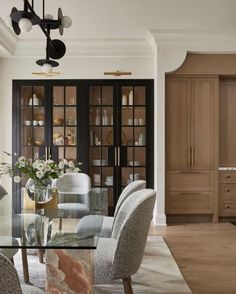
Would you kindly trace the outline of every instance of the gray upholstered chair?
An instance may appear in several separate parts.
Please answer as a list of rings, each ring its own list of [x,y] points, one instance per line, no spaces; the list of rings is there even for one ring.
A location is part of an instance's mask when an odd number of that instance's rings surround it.
[[[99,238],[97,248],[94,254],[94,283],[97,284],[106,283],[113,280],[119,279],[123,279],[124,289],[126,294],[132,293],[131,276],[137,272],[141,264],[151,220],[152,220],[153,210],[156,197],[156,191],[149,189],[143,189],[145,190],[138,191],[129,196],[121,206],[118,212],[113,226],[111,238]]]
[[[27,285],[21,285],[19,279],[17,272],[12,263],[2,254],[0,254],[0,293],[3,294],[43,294],[43,291],[35,287]]]
[[[67,173],[55,181],[55,185],[58,190],[59,194],[59,201],[58,206],[59,210],[63,211],[63,214],[67,216],[67,215],[72,216],[79,218],[89,214],[89,193],[91,189],[91,183],[90,179],[88,175],[83,173]]]
[[[14,255],[18,252],[18,249],[14,249],[0,248],[0,253],[1,253],[13,262],[13,259]],[[18,243],[17,239],[8,237],[9,236],[1,236],[1,244],[4,245],[4,244],[7,245],[11,243],[17,245]],[[0,184],[0,199],[1,199],[8,194],[6,190]]]
[[[124,201],[133,193],[146,187],[146,181],[140,180],[132,182],[125,187],[120,196],[117,202],[115,210],[114,217],[111,217],[99,215],[89,215],[84,217],[80,220],[76,230],[77,232],[83,234],[83,233],[96,234],[100,236],[98,237],[109,237],[111,233],[113,224],[119,210]]]

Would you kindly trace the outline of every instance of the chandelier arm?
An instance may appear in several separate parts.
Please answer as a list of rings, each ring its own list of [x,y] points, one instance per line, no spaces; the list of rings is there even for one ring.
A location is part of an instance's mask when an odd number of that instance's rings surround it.
[[[45,19],[45,0],[43,0],[43,19]]]
[[[55,50],[56,48],[50,37],[50,36],[47,32],[42,25],[43,24],[39,24],[40,27],[43,32],[47,38],[47,39],[53,47]],[[31,12],[35,14],[35,11],[34,10],[28,1],[29,0],[25,0],[25,2],[27,2],[28,7]],[[44,0],[43,1],[44,3]]]
[[[32,0],[32,7],[34,10],[34,0]]]

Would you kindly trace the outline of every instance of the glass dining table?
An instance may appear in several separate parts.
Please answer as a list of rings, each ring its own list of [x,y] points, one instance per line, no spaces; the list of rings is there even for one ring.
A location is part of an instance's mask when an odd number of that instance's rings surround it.
[[[27,267],[28,271],[27,257],[26,253],[27,249],[38,249],[42,260],[45,253],[46,275],[46,283],[45,288],[47,294],[56,293],[93,293],[93,252],[96,248],[98,240],[98,236],[91,235],[91,233],[87,233],[80,234],[76,233],[76,227],[79,221],[75,214],[65,213],[55,207],[40,209],[34,211],[24,210],[19,214],[12,213],[12,195],[7,194],[0,199],[0,248],[5,249],[20,249],[22,252],[22,257],[23,267]],[[95,214],[94,206],[89,206],[89,214]],[[30,275],[30,264],[29,266],[29,277]],[[60,225],[63,219],[63,226]]]

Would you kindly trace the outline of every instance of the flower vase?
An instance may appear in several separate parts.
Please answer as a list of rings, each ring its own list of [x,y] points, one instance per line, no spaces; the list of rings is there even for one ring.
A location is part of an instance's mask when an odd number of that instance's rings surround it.
[[[54,189],[52,186],[52,181],[53,180],[49,179],[42,184],[35,183],[33,179],[29,179],[27,183],[26,184],[26,189],[30,199],[36,202],[37,203],[41,204],[49,202],[52,199],[53,195]]]

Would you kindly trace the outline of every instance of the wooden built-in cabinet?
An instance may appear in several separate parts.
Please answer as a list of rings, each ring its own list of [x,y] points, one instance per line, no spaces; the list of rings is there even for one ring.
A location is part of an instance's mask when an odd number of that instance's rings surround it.
[[[166,214],[209,214],[213,215],[215,211],[214,207],[216,194],[216,171],[218,164],[217,160],[218,156],[216,146],[218,145],[217,126],[217,92],[216,90],[217,78],[213,77],[183,77],[167,76],[166,83],[166,165],[167,169],[166,182]]]

